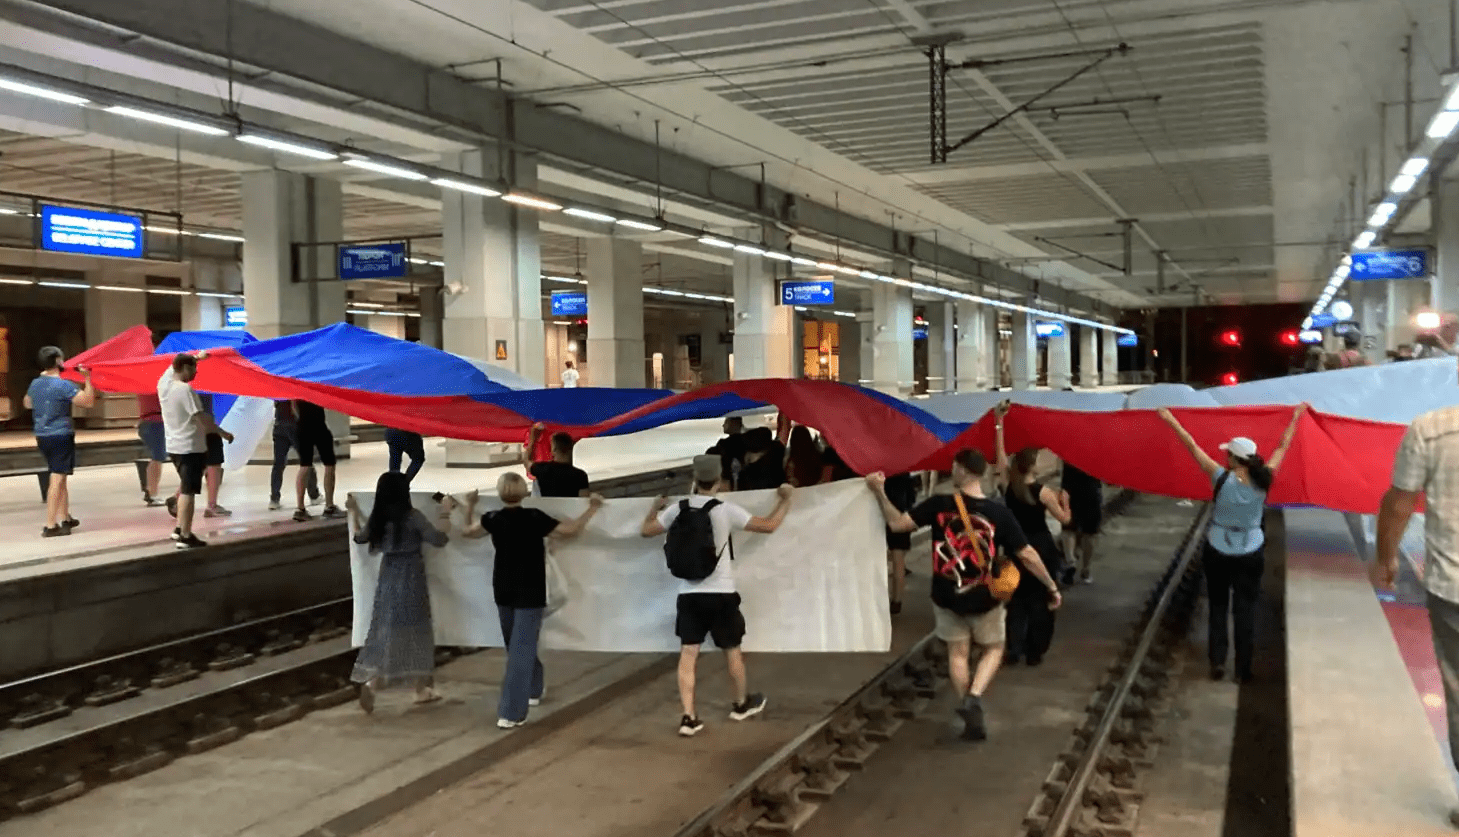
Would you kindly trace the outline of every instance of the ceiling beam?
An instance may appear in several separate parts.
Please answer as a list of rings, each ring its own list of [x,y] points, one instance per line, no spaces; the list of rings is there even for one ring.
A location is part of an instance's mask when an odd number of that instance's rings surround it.
[[[920,185],[930,185],[1047,175],[1053,172],[1070,173],[1221,161],[1248,158],[1258,158],[1264,161],[1270,150],[1269,143],[1243,143],[1203,148],[1133,153],[1092,157],[1078,157],[1036,162],[996,165],[952,165],[902,173],[904,178]]]
[[[228,55],[241,65],[304,83],[295,94],[308,100],[310,87],[322,87],[419,118],[437,121],[448,131],[465,131],[513,145],[521,151],[538,153],[630,177],[644,184],[659,182],[666,192],[688,195],[737,210],[749,222],[775,223],[868,248],[889,258],[901,257],[940,265],[943,270],[1014,294],[1040,297],[1051,306],[1111,317],[1111,307],[1088,296],[1043,286],[1037,280],[929,239],[923,239],[670,150],[663,150],[585,119],[479,87],[423,63],[257,5],[226,0],[150,0],[146,3],[118,3],[113,0],[38,0],[29,6],[65,13],[56,23],[73,28],[77,17],[103,25],[93,26],[89,37],[124,55],[148,39],[219,60]]]
[[[1259,217],[1273,215],[1273,207],[1266,205],[1160,213],[1143,213],[1140,218],[1141,222],[1150,224],[1186,222],[1201,219]],[[1006,232],[1041,232],[1064,229],[1077,229],[1111,227],[1116,221],[1112,216],[1083,218],[1060,218],[995,225]]]

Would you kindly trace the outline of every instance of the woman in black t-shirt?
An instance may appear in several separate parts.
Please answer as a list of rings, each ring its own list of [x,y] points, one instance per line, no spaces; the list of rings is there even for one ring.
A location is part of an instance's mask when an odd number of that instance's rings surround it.
[[[545,690],[543,666],[538,655],[538,641],[547,603],[546,558],[545,537],[570,538],[579,534],[604,501],[599,495],[590,496],[588,509],[577,519],[562,521],[540,510],[521,506],[531,489],[522,475],[508,472],[499,479],[497,489],[504,508],[485,514],[462,534],[466,537],[479,538],[489,534],[494,548],[493,589],[507,655],[507,662],[499,702],[497,727],[508,730],[525,722],[529,706],[539,704]],[[475,517],[476,492],[468,496],[467,520]]]

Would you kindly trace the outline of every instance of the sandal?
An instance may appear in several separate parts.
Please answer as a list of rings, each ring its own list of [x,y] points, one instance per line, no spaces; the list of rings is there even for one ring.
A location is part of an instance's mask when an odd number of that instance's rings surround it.
[[[431,687],[417,691],[414,703],[418,705],[430,704],[441,700],[442,696]]]

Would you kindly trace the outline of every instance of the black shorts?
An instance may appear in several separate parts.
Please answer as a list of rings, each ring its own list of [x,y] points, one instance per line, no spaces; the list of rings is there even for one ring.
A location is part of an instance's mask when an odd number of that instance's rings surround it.
[[[36,437],[37,445],[46,462],[48,470],[51,474],[70,475],[74,472],[76,455],[74,434],[59,435]]]
[[[207,464],[207,453],[187,453],[185,454],[170,454],[178,475],[180,484],[179,493],[183,495],[194,496],[201,494],[204,474]]]
[[[1079,534],[1092,536],[1099,534],[1102,523],[1102,510],[1099,503],[1092,503],[1071,504],[1071,521],[1069,529]]]
[[[335,467],[336,461],[332,432],[325,425],[313,426],[299,425],[297,429],[297,446],[300,466],[306,468],[313,467],[317,451],[319,464],[325,467]]]
[[[886,527],[885,535],[886,547],[889,550],[909,551],[911,547],[911,532],[893,532],[890,527]]]
[[[746,631],[746,624],[740,609],[741,598],[738,593],[689,593],[679,595],[677,601],[676,634],[683,645],[702,645],[707,635],[712,638],[715,646],[721,649],[734,649],[740,646]]]
[[[224,446],[223,441],[221,436],[214,434],[207,434],[206,439],[207,449],[205,455],[205,461],[207,466],[222,466],[225,461]]]

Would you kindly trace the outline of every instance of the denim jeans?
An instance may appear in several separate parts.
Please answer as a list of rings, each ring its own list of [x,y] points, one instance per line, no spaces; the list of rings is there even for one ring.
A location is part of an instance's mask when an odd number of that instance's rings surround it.
[[[405,471],[405,475],[408,481],[412,480],[423,466],[425,461],[425,453],[422,435],[416,433],[393,429],[386,429],[385,436],[389,452],[389,461],[388,470],[392,472],[400,472],[403,456],[409,456],[411,463]]]
[[[286,468],[290,450],[297,448],[297,434],[294,426],[286,425],[282,428],[276,425],[273,434],[273,460],[270,481],[270,502],[280,502],[284,472]],[[307,485],[308,493],[311,499],[317,499],[319,495],[316,472],[310,468]]]
[[[507,658],[498,709],[498,718],[521,723],[527,717],[530,699],[540,698],[544,690],[544,670],[538,654],[538,642],[545,608],[517,608],[498,606],[500,624],[505,642]]]

